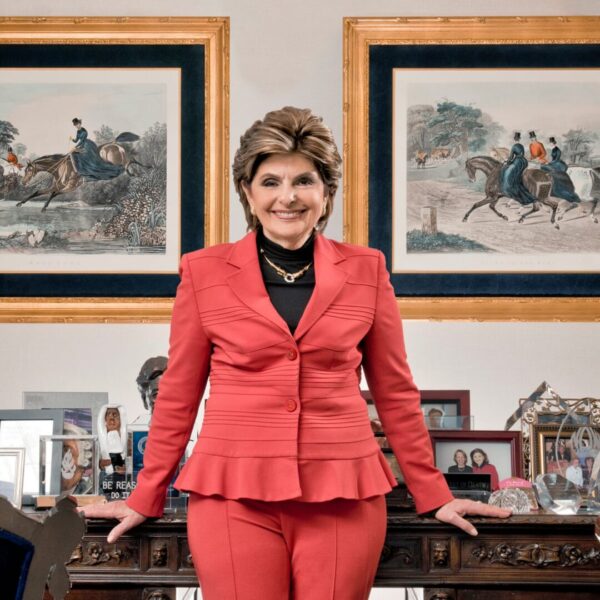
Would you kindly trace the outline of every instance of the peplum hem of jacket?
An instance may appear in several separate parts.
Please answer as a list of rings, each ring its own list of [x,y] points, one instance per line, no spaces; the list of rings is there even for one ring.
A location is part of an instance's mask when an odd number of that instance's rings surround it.
[[[338,498],[351,499],[363,499],[387,493],[398,484],[382,453],[378,451],[365,457],[327,460],[290,457],[237,457],[213,455],[195,451],[185,465],[175,483],[177,489],[206,496],[219,496],[229,499],[251,499],[269,501],[295,500],[306,502],[322,502]]]

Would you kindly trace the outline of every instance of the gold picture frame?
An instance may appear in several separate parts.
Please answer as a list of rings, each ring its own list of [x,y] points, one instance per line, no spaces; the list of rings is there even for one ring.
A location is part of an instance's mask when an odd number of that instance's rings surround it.
[[[63,50],[70,57],[69,48],[79,45],[100,51],[107,46],[118,45],[132,53],[136,47],[142,68],[146,49],[164,47],[162,52],[175,54],[181,48],[202,47],[202,54],[186,55],[182,59],[203,87],[198,96],[201,110],[188,116],[203,135],[196,152],[204,164],[198,176],[204,205],[192,207],[199,222],[203,222],[204,247],[227,241],[229,226],[229,17],[5,17],[0,20],[0,43],[5,55],[0,67],[12,67],[7,56],[27,48],[43,65],[44,55]],[[153,294],[150,285],[147,293],[133,297],[118,293],[104,296],[81,293],[55,293],[42,293],[34,297],[10,293],[10,284],[5,284],[0,303],[0,323],[163,323],[169,321],[173,302],[174,284],[169,280],[169,294]],[[183,251],[194,249],[195,241],[184,244]],[[181,203],[186,201],[181,183]],[[8,46],[14,47],[13,53],[6,52]],[[127,291],[126,281],[119,289]],[[181,116],[181,128],[186,123]],[[97,67],[92,60],[88,66]],[[110,62],[101,66],[112,67]],[[66,58],[66,68],[71,67]],[[177,276],[173,270],[172,280]]]
[[[370,50],[378,46],[420,47],[442,45],[447,48],[470,44],[479,45],[524,45],[531,44],[549,47],[555,45],[600,44],[600,18],[595,16],[577,17],[430,17],[344,18],[344,58],[343,67],[344,89],[344,239],[349,242],[369,246],[369,208],[370,82]],[[414,319],[483,321],[576,321],[587,322],[600,320],[600,297],[578,290],[577,294],[558,296],[549,292],[545,295],[524,293],[520,295],[486,293],[460,296],[445,295],[440,285],[440,294],[409,295],[398,298],[399,309],[404,318]]]
[[[519,399],[519,405],[524,408],[521,418],[521,429],[524,473],[531,481],[535,481],[535,476],[541,472],[539,464],[539,457],[542,447],[538,438],[538,431],[544,432],[553,428],[555,437],[561,427],[566,431],[572,431],[574,427],[591,427],[595,429],[600,428],[600,399],[588,397],[573,399],[550,395],[537,398],[533,403],[527,399]]]

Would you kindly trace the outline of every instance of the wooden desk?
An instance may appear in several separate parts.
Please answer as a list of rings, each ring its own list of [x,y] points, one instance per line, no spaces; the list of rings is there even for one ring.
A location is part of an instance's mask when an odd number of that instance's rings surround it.
[[[594,537],[595,516],[559,517],[548,515],[512,517],[506,521],[479,519],[473,521],[479,529],[479,537],[472,538],[433,519],[422,519],[413,514],[389,512],[388,534],[376,580],[376,587],[425,587],[425,600],[501,600],[521,598],[552,600],[592,600],[600,597],[600,545]],[[111,524],[104,521],[90,520],[86,537],[71,559],[69,567],[73,588],[68,600],[100,600],[118,598],[122,600],[175,600],[175,587],[192,587],[197,585],[186,536],[185,520],[162,519],[145,523],[133,533],[110,545],[105,540]]]

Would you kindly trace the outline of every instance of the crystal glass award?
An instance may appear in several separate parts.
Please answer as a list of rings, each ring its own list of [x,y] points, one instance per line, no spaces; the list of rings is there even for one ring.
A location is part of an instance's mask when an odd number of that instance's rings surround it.
[[[540,505],[545,509],[560,515],[575,515],[582,503],[582,499],[577,485],[567,479],[556,473],[545,473],[537,476],[534,485],[537,492]]]

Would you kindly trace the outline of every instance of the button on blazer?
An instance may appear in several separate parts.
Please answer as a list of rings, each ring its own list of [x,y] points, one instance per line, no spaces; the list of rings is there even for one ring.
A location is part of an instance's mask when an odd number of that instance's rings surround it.
[[[261,275],[255,233],[251,232],[238,242],[214,246],[183,256],[172,318],[168,367],[161,380],[144,459],[136,488],[127,501],[133,509],[149,517],[162,514],[166,489],[190,437],[202,394],[210,377],[210,387],[202,427],[193,451],[176,482],[177,488],[199,494],[273,501],[295,499],[314,503],[334,498],[364,498],[388,492],[397,483],[372,433],[366,404],[360,393],[360,372],[364,370],[381,422],[420,513],[429,511],[453,499],[443,477],[434,466],[431,445],[420,407],[420,397],[407,363],[398,308],[381,251],[334,241],[316,233],[314,248],[315,288],[293,335],[271,303]]]

